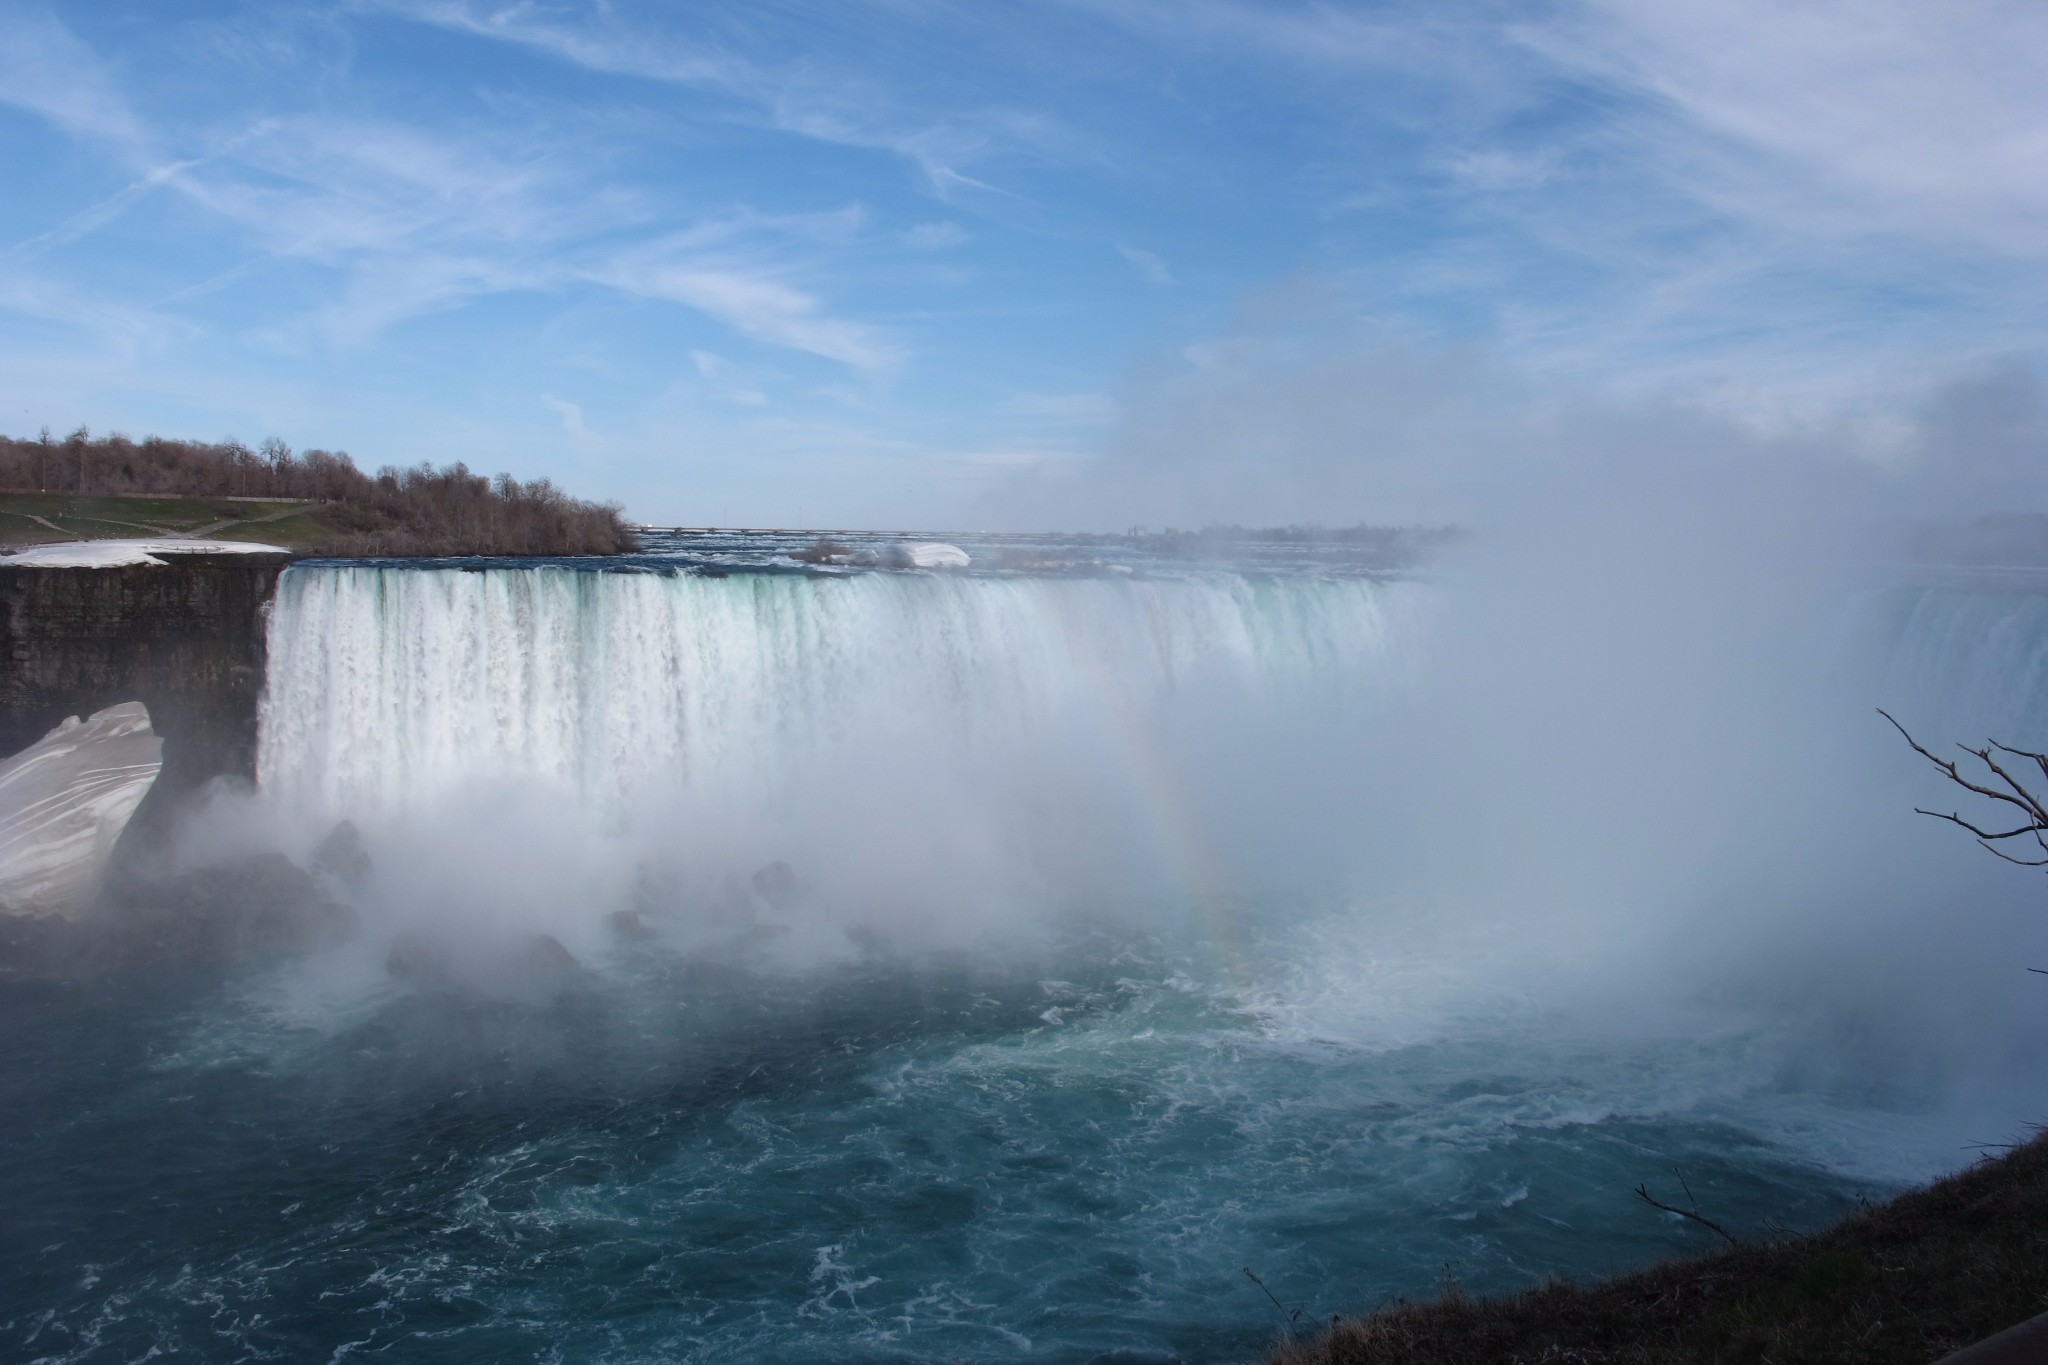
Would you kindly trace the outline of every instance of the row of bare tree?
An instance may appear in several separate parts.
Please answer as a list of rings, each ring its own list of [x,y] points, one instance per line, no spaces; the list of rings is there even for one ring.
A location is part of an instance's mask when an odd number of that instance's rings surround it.
[[[618,506],[570,498],[545,478],[523,483],[504,474],[491,478],[472,473],[461,461],[437,470],[428,464],[363,473],[346,453],[312,449],[297,453],[274,437],[255,449],[232,440],[214,443],[151,438],[137,442],[119,434],[95,438],[82,428],[62,439],[0,437],[0,488],[18,491],[311,499],[327,505],[320,519],[335,529],[310,548],[320,553],[386,555],[522,554],[545,555],[621,553],[638,548],[638,541]]]

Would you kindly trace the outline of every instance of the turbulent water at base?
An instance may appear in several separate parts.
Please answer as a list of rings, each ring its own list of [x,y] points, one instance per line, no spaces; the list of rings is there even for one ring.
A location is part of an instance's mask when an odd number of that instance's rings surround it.
[[[1771,997],[1699,979],[1618,985],[1585,953],[1542,966],[1513,923],[1432,896],[1386,787],[1421,696],[1436,589],[1345,573],[855,574],[618,572],[559,567],[295,567],[274,606],[259,795],[233,813],[302,856],[343,816],[359,825],[374,871],[350,888],[362,929],[349,947],[286,966],[97,986],[13,983],[0,990],[0,1111],[17,1117],[0,1130],[0,1355],[33,1360],[1244,1361],[1285,1327],[1459,1282],[1492,1291],[1705,1249],[1700,1231],[1634,1200],[1639,1181],[1676,1197],[1674,1165],[1704,1208],[1741,1231],[1814,1225],[1958,1161],[1976,1114]],[[1915,590],[1872,594],[1849,612],[1845,695],[1899,705],[1917,723],[2043,736],[2048,598]],[[394,976],[386,959],[402,936],[434,938],[449,965]],[[565,944],[575,965],[531,956],[537,933]]]

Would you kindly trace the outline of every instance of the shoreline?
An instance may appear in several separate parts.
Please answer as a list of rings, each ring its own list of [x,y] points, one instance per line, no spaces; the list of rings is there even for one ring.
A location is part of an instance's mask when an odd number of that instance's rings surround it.
[[[1761,1361],[1818,1365],[1927,1365],[2048,1312],[2048,1133],[2040,1133],[2005,1152],[1865,1209],[1822,1231],[1671,1260],[1584,1286],[1557,1281],[1499,1298],[1468,1298],[1453,1285],[1433,1300],[1404,1301],[1279,1342],[1262,1365],[1479,1365],[1483,1362],[1554,1361],[1585,1365],[1701,1365]]]

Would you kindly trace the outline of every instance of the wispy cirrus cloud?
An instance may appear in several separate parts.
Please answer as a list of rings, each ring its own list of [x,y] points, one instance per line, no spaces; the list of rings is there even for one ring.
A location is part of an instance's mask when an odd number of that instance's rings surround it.
[[[2038,257],[2048,255],[2048,103],[2040,95],[2048,60],[2048,10],[2024,0],[1962,0],[1934,7],[1908,0],[1815,0],[1795,6],[1748,0],[1585,0],[1551,24],[1521,26],[1516,35],[1563,70],[1646,100],[1660,116],[1631,123],[1641,162],[1707,204],[1784,230],[1839,235],[1886,232],[1951,247]]]
[[[144,127],[119,93],[117,81],[104,62],[51,13],[27,6],[0,11],[0,101],[38,115],[70,133],[140,147],[148,141]]]
[[[906,358],[904,345],[886,329],[832,314],[810,281],[819,271],[792,262],[801,244],[827,250],[862,234],[865,216],[857,206],[824,213],[771,214],[749,211],[708,217],[687,229],[593,253],[588,260],[570,267],[576,275],[629,295],[683,304],[752,339],[837,361],[859,370],[883,372]]]
[[[572,18],[530,5],[486,5],[467,0],[373,0],[375,7],[420,22],[537,51],[590,71],[685,86],[726,98],[772,129],[831,144],[890,152],[914,164],[937,197],[994,189],[966,169],[996,150],[1024,147],[1041,151],[1074,140],[1074,134],[1040,111],[1000,107],[936,110],[908,105],[888,84],[871,73],[825,63],[809,55],[774,59],[745,57],[733,46],[626,19],[613,5],[599,6]]]
[[[1809,422],[1821,411],[1889,406],[1927,381],[1929,356],[1940,355],[1945,374],[2040,344],[2048,295],[2037,266],[2048,253],[2048,112],[2035,90],[2048,64],[2048,12],[2007,0],[1971,0],[1934,9],[1905,0],[1814,0],[1795,6],[1728,0],[1579,0],[1507,32],[1543,62],[1542,74],[1584,90],[1599,113],[1543,140],[1503,131],[1487,143],[1543,170],[1540,179],[1467,186],[1470,203],[1560,258],[1590,261],[1611,278],[1610,302],[1588,309],[1585,296],[1524,312],[1535,345],[1590,372],[1661,379],[1716,393],[1755,423]]]
[[[2022,0],[1974,0],[1933,8],[1912,0],[1566,0],[1538,6],[1393,4],[1362,7],[1221,0],[1061,0],[1213,66],[1243,71],[1289,107],[1393,141],[1318,147],[1333,218],[1320,266],[1345,260],[1348,236],[1376,217],[1428,228],[1390,259],[1378,242],[1350,268],[1372,308],[1392,313],[1477,312],[1521,353],[1601,371],[1607,379],[1729,376],[1731,394],[1798,385],[1834,395],[1881,388],[1931,346],[1979,356],[2037,342],[2048,288],[2012,267],[2048,255],[2048,106],[2036,91],[2048,62],[2048,11]]]
[[[750,338],[800,350],[866,370],[885,369],[902,361],[902,349],[874,328],[826,314],[815,297],[781,280],[705,262],[670,264],[641,264],[612,267],[593,277],[644,297],[666,299],[692,307]]]
[[[935,221],[916,224],[901,234],[905,245],[920,251],[938,250],[963,243],[969,239],[970,234],[958,224],[950,221]]]
[[[1119,254],[1136,269],[1148,283],[1163,286],[1175,284],[1176,280],[1172,270],[1166,261],[1156,253],[1124,243],[1118,243],[1116,248]]]
[[[597,444],[597,436],[588,425],[582,407],[578,404],[549,393],[542,393],[541,403],[556,415],[560,421],[565,436],[573,447],[586,450]]]
[[[224,137],[169,126],[152,132],[121,95],[106,63],[50,14],[32,13],[0,17],[0,98],[104,147],[121,164],[145,168],[128,186],[16,247],[16,257],[72,242],[108,225],[154,193],[169,191],[233,227],[258,257],[168,294],[154,306],[174,305],[246,278],[264,259],[306,262],[333,272],[337,286],[308,312],[262,325],[258,334],[288,346],[301,333],[358,345],[407,319],[491,295],[592,285],[691,308],[747,337],[870,370],[897,363],[904,349],[881,329],[834,315],[817,293],[792,282],[797,275],[819,272],[786,253],[820,250],[860,228],[858,212],[774,216],[719,209],[681,233],[672,229],[678,206],[645,191],[594,177],[569,148],[517,131],[428,130],[392,119],[321,112],[263,116]],[[40,310],[82,323],[118,317],[125,336],[147,333],[137,320],[151,305],[81,307],[77,289],[60,289],[17,264],[6,299],[22,312],[36,299],[63,297],[65,306]],[[204,145],[197,154],[166,160],[158,148],[184,141]]]
[[[1934,7],[1915,0],[1564,0],[1539,6],[1270,4],[1241,0],[1060,0],[1061,4],[1216,60],[1277,63],[1292,73],[1373,71],[1396,79],[1368,86],[1345,82],[1298,86],[1299,101],[1363,106],[1447,149],[1445,162],[1476,188],[1528,188],[1555,178],[1568,152],[1592,150],[1605,164],[1675,188],[1710,207],[1790,228],[1899,231],[2004,251],[2048,252],[2048,106],[2038,95],[2048,60],[2048,11],[2028,0],[1963,0]],[[1545,110],[1561,94],[1581,106],[1570,119]]]

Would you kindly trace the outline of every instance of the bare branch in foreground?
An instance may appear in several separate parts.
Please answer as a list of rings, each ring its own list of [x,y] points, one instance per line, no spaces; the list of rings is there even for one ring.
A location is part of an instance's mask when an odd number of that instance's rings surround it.
[[[1937,756],[1913,737],[1889,712],[1879,707],[1879,712],[1913,748],[1954,784],[1978,796],[2014,808],[2024,816],[2024,822],[2008,830],[1991,830],[1956,812],[1944,812],[1915,807],[1915,812],[1952,823],[1972,834],[1985,849],[2005,861],[2028,867],[2048,867],[2048,801],[2028,788],[1999,761],[1998,753],[2032,761],[2048,781],[2048,754],[2018,748],[1990,739],[1981,749],[1958,743],[1957,747],[1983,765],[1992,778],[1977,781],[1962,772],[1958,761]],[[2020,858],[1993,846],[1999,841],[2030,836],[2045,856],[2039,859]]]
[[[1688,1199],[1693,1201],[1694,1207],[1690,1209],[1681,1208],[1659,1201],[1648,1192],[1646,1184],[1639,1184],[1635,1189],[1636,1195],[1644,1202],[1657,1209],[1697,1223],[1720,1235],[1732,1247],[1740,1246],[1738,1240],[1723,1226],[1700,1213],[1687,1181],[1680,1170],[1674,1166],[1673,1170],[1686,1194]]]
[[[1281,1312],[1287,1315],[1290,1326],[1302,1316],[1303,1309],[1299,1307],[1290,1310],[1278,1300],[1262,1279],[1246,1266],[1242,1273],[1263,1291]]]

